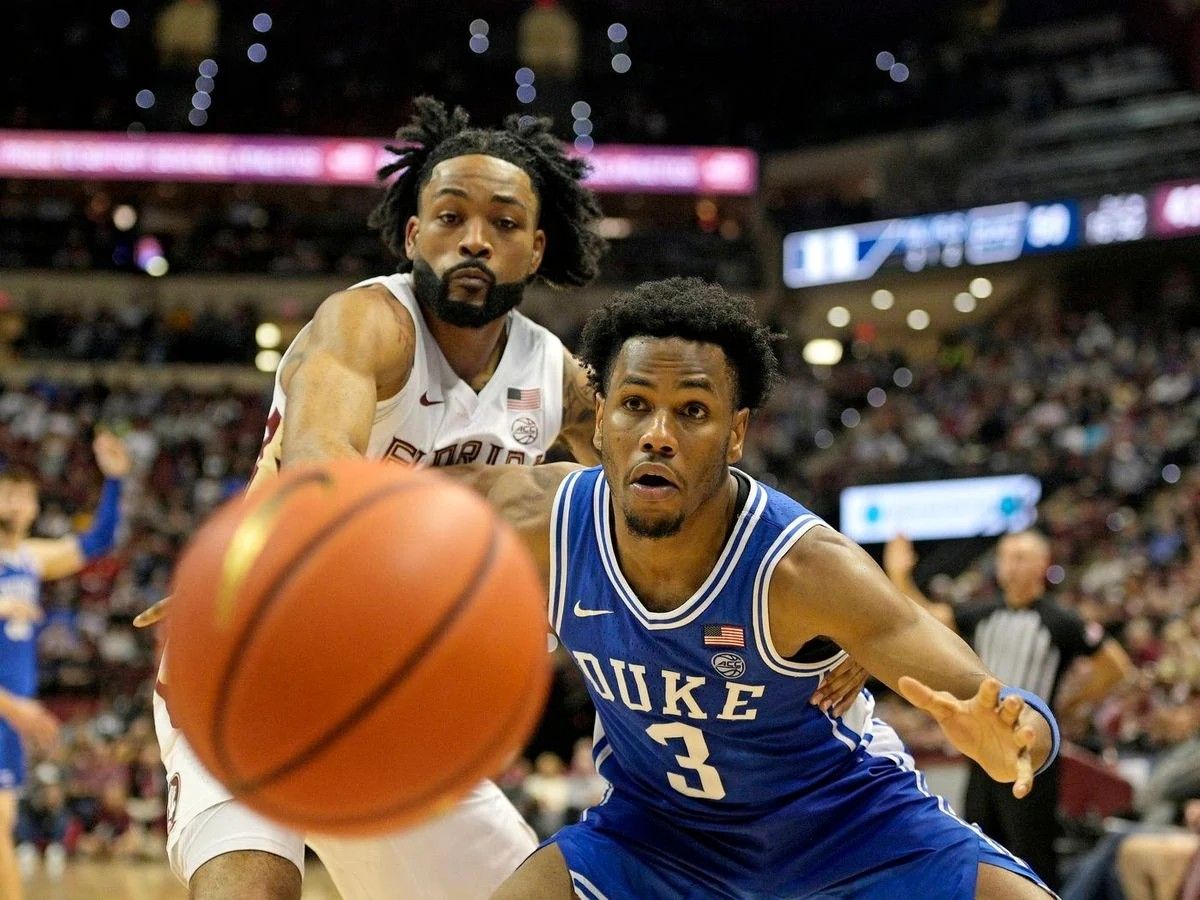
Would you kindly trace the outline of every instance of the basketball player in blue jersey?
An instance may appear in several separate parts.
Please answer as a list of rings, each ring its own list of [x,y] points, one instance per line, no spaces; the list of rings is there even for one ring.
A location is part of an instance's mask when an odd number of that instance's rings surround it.
[[[1044,702],[1035,695],[1002,687],[965,643],[893,587],[867,554],[794,501],[731,467],[740,459],[750,413],[765,397],[777,372],[769,332],[754,319],[750,305],[698,280],[679,278],[643,285],[589,318],[580,348],[597,393],[594,439],[603,467],[585,469],[575,465],[448,470],[482,490],[527,541],[548,580],[550,623],[584,674],[597,714],[595,761],[610,786],[604,801],[548,841],[493,895],[499,900],[698,898],[867,898],[921,900],[1046,897],[1048,892],[1029,867],[956,816],[944,800],[931,794],[894,733],[875,717],[866,692],[845,715],[831,714],[808,702],[819,681],[849,652],[875,676],[933,715],[954,745],[1023,797],[1057,752],[1057,728]]]
[[[124,443],[112,434],[100,433],[92,447],[105,481],[89,532],[50,540],[29,537],[39,510],[38,486],[32,475],[16,470],[0,470],[0,898],[21,898],[22,890],[12,834],[16,825],[18,794],[25,781],[24,739],[48,747],[57,738],[57,723],[51,714],[34,699],[37,684],[36,637],[38,623],[43,617],[39,599],[41,582],[75,575],[90,561],[111,550],[119,524],[122,483],[131,466]]]

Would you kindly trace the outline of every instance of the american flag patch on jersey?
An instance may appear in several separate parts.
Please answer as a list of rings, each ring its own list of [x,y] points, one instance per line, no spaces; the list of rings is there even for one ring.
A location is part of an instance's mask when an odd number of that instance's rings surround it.
[[[704,625],[703,630],[703,645],[708,646],[745,647],[745,636],[743,627],[727,624],[716,624],[714,625]]]
[[[509,387],[506,393],[506,409],[511,410],[533,410],[540,409],[542,403],[541,388],[518,389]]]

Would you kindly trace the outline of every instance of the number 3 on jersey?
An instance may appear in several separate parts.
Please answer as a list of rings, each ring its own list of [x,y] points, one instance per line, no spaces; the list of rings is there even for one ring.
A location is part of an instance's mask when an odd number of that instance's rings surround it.
[[[703,732],[696,727],[678,722],[654,724],[645,730],[654,741],[666,747],[669,740],[682,740],[687,754],[675,756],[679,766],[697,773],[700,781],[700,788],[691,786],[685,776],[676,772],[667,772],[668,783],[678,792],[688,797],[717,800],[724,799],[726,792],[717,769],[705,762],[709,757],[709,751]]]

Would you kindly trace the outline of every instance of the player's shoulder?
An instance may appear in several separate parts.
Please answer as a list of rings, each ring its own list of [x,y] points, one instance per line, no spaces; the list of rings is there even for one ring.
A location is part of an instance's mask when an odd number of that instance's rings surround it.
[[[416,339],[416,325],[409,311],[383,283],[365,283],[332,293],[319,306],[307,330],[306,344],[347,347],[357,352],[369,352],[372,357],[410,356]]]
[[[758,525],[778,533],[762,556],[760,566],[769,567],[773,592],[780,590],[798,599],[818,601],[851,586],[876,568],[870,556],[857,544],[808,511],[785,522],[778,520],[779,509]]]

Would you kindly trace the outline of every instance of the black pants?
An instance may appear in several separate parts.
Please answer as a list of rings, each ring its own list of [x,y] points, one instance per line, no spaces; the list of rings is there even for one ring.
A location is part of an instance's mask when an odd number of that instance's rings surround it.
[[[1012,784],[994,782],[979,766],[971,762],[965,800],[964,819],[978,825],[985,834],[1028,863],[1050,888],[1057,892],[1059,885],[1054,845],[1061,832],[1057,816],[1059,763],[1055,762],[1048,770],[1036,777],[1031,793],[1019,801],[1012,795]]]

